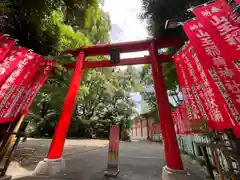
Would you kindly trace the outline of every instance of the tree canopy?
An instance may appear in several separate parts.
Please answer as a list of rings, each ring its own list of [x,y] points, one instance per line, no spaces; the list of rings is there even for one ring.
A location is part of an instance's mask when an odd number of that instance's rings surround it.
[[[57,64],[42,89],[37,95],[27,118],[30,123],[28,131],[38,136],[52,136],[60,114],[64,100],[72,74],[72,70],[66,69],[62,64],[72,62],[75,60],[70,56],[60,54],[63,49],[75,48],[87,45],[101,43],[106,43],[110,41],[109,37],[111,26],[110,17],[102,8],[104,0],[43,0],[39,1],[21,0],[3,0],[0,4],[0,27],[2,32],[10,35],[10,37],[17,39],[19,44],[32,50],[48,58],[57,60]],[[130,118],[135,113],[134,104],[130,97],[130,93],[136,88],[140,86],[131,78],[137,75],[136,70],[130,67],[124,70],[111,68],[101,69],[93,69],[85,70],[79,91],[76,101],[76,107],[73,114],[72,123],[69,132],[69,136],[76,136],[89,137],[91,128],[95,128],[99,131],[99,135],[103,137],[108,137],[108,132],[110,124],[120,124],[123,130],[128,130],[130,127]],[[90,60],[98,60],[103,57],[91,57]]]
[[[191,13],[187,12],[187,9],[203,3],[208,2],[208,0],[180,0],[182,1],[174,0],[142,0],[142,12],[140,15],[140,19],[145,20],[148,22],[148,30],[150,34],[151,35],[156,38],[173,36],[174,35],[184,35],[183,31],[179,28],[173,30],[169,30],[165,31],[165,24],[167,20],[174,19],[178,20],[179,22],[183,22],[193,16]]]
[[[110,22],[109,15],[100,8],[98,0],[44,0],[33,2],[29,0],[11,0],[13,1],[4,0],[0,3],[1,31],[10,35],[11,37],[19,40],[19,44],[28,48],[32,49],[36,52],[43,55],[57,55],[59,50],[70,47],[76,47],[92,43],[106,42],[109,41],[109,36]]]

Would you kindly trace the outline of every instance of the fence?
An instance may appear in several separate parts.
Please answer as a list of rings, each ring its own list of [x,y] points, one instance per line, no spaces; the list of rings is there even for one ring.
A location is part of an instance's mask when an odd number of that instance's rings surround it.
[[[206,166],[208,175],[211,179],[216,179],[220,178],[221,180],[228,179],[240,179],[239,172],[240,174],[239,160],[238,149],[236,149],[236,143],[233,139],[229,139],[229,137],[225,134],[217,136],[215,135],[199,135],[196,134],[192,135],[177,135],[178,145],[179,143],[179,148],[182,153],[186,154],[199,161],[202,165]]]

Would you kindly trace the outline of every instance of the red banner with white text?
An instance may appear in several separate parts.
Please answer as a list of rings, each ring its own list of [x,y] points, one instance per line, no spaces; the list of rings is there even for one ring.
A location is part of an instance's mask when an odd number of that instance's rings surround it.
[[[178,54],[176,54],[174,59],[178,76],[181,91],[182,91],[183,95],[184,103],[181,108],[181,113],[183,117],[183,121],[185,125],[189,130],[188,131],[195,131],[193,132],[199,131],[196,129],[196,125],[200,123],[202,120],[207,119],[206,114],[207,114],[205,110],[202,105],[205,98],[199,98],[202,97],[202,92],[201,88],[196,88],[199,84],[197,76],[198,76],[193,69],[193,64],[192,66],[193,61],[190,52],[190,48],[192,48],[189,42],[181,49]],[[194,130],[192,129],[192,125],[194,125],[195,129]]]
[[[22,94],[22,90],[21,88],[22,84],[26,81],[27,77],[30,78],[31,73],[29,73],[33,70],[32,65],[36,63],[35,58],[37,56],[34,52],[26,51],[23,58],[21,59],[17,65],[16,69],[12,72],[5,82],[0,88],[0,90],[5,90],[5,92],[3,92],[1,97],[2,99],[0,105],[1,103],[0,110],[0,115],[1,121],[8,121],[8,119],[14,119],[13,115],[9,113],[15,104],[18,100],[20,95]]]
[[[13,40],[6,39],[8,38],[4,35],[1,35],[0,40],[0,63],[1,63],[9,52],[14,46],[15,45],[15,41]],[[0,68],[0,72],[2,72],[1,67]]]
[[[226,0],[216,0],[215,2],[220,9],[223,10],[227,18],[234,23],[238,25],[240,25],[240,17],[239,15],[236,11],[237,8],[240,4],[240,0],[235,0],[235,3],[230,3],[234,5],[231,6]]]
[[[211,106],[213,109],[210,114],[216,119],[215,127],[220,129],[224,128],[230,128],[234,127],[236,133],[240,136],[239,126],[238,122],[240,121],[239,110],[240,108],[238,100],[238,92],[232,91],[238,87],[238,78],[236,74],[232,73],[230,77],[227,72],[232,70],[227,64],[225,59],[207,31],[203,24],[197,20],[193,19],[185,23],[183,27],[202,65],[211,88],[213,88],[213,94],[216,98],[211,99]],[[221,66],[219,63],[220,59],[223,65]]]
[[[172,111],[172,116],[174,124],[175,132],[177,134],[179,134],[179,128],[177,123],[178,123],[177,119],[177,115],[175,111],[173,113]]]
[[[220,54],[225,58],[228,63],[229,61],[229,65],[232,66],[232,62],[239,60],[240,54],[240,27],[230,21],[226,16],[224,12],[218,5],[216,2],[214,2],[207,5],[203,5],[195,8],[193,9],[193,13],[195,14],[197,19],[202,25],[204,30],[210,35],[212,40],[218,48],[218,49],[215,48],[213,43],[211,42],[210,50],[214,52],[211,53]],[[221,63],[221,59],[218,59],[219,63]]]
[[[185,122],[193,120],[195,115],[194,116],[194,112],[192,108],[192,95],[190,89],[186,83],[185,76],[182,76],[183,71],[182,64],[182,59],[181,54],[182,56],[182,50],[184,50],[185,49],[187,45],[186,45],[174,56],[174,60],[176,67],[180,89],[180,90],[182,93],[183,98],[186,109],[187,117],[185,118]]]
[[[22,107],[20,104],[19,108],[20,107],[16,112],[22,111],[24,112],[28,111],[32,103],[32,102],[37,94],[37,93],[39,90],[41,88],[48,77],[49,72],[50,72],[55,64],[55,61],[43,60],[42,58],[42,63],[38,69],[35,76],[32,78],[32,82],[30,88],[26,94],[26,98],[25,99],[22,103],[24,106]],[[22,108],[21,110],[21,106]]]
[[[210,102],[214,103],[216,100],[216,95],[213,94],[213,90],[211,86],[210,85],[208,78],[206,77],[206,73],[203,68],[201,63],[198,58],[192,45],[191,45],[187,53],[188,53],[188,57],[191,61],[192,62],[187,65],[189,67],[188,70],[192,78],[193,84],[192,88],[195,89],[197,101],[201,110],[203,117],[202,116],[202,121],[207,120],[208,127],[211,128],[216,128],[215,121],[218,121],[218,117],[214,117],[214,112],[213,114],[214,110],[216,115],[220,111],[219,108],[213,109]]]
[[[190,122],[189,126],[192,128],[195,127],[194,129],[191,130],[195,131],[199,131],[195,128],[197,127],[196,125],[202,123],[202,121],[206,120],[210,120],[210,116],[208,116],[206,105],[206,101],[202,87],[200,83],[200,79],[199,74],[196,70],[195,62],[193,57],[192,56],[192,49],[193,49],[192,45],[188,42],[188,46],[184,51],[181,56],[182,56],[182,68],[183,66],[182,76],[183,76],[187,77],[185,78],[187,82],[188,83],[193,96],[193,98],[195,109],[196,113],[195,111],[196,116],[194,119],[194,121]],[[211,127],[211,122],[210,125]]]
[[[184,104],[181,104],[179,107],[174,110],[174,112],[172,112],[173,119],[175,124],[175,130],[176,134],[192,134],[192,133],[191,129],[187,127],[186,121],[188,121],[188,117],[186,107]]]
[[[4,35],[0,34],[0,83],[0,123],[10,122],[15,120],[22,112],[21,108],[24,108],[24,112],[28,111],[33,99],[40,88],[44,83],[50,71],[54,65],[56,61],[49,61],[38,55],[24,48],[14,44],[15,41],[6,39],[8,38]],[[24,98],[29,90],[28,98]],[[43,68],[41,68],[41,62]]]

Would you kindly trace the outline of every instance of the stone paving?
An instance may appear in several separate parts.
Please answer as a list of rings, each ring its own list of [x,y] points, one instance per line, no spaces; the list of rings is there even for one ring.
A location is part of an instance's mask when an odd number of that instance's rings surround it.
[[[65,170],[51,177],[38,177],[30,176],[31,170],[26,173],[21,173],[24,177],[14,176],[14,179],[21,180],[99,180],[110,179],[104,177],[102,173],[106,170],[107,158],[107,151],[106,142],[98,141],[91,141],[91,142],[79,140],[79,141],[71,142],[73,146],[74,142],[77,149],[76,149],[65,156],[66,164],[67,166]],[[160,143],[142,142],[122,142],[120,145],[120,173],[116,180],[161,180],[161,172],[162,168],[165,164],[163,147]],[[184,164],[186,169],[192,174],[194,180],[199,180],[204,178],[205,173],[199,166],[191,164],[189,161],[184,160]],[[92,147],[92,149],[84,149],[87,147]],[[85,143],[90,145],[88,146],[84,146]],[[94,147],[94,143],[99,144]],[[78,148],[82,148],[81,150],[77,151]],[[9,169],[9,175],[11,172]]]

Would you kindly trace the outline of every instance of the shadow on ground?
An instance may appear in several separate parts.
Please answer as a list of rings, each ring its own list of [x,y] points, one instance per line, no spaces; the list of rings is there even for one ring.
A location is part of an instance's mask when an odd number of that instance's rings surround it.
[[[16,150],[15,154],[14,155],[13,161],[10,166],[8,172],[10,174],[18,168],[20,167],[26,170],[27,171],[33,171],[40,160],[41,161],[48,156],[47,155],[50,146],[51,140],[49,139],[34,139],[30,138],[25,142],[21,142]],[[67,140],[65,144],[63,156],[66,157],[73,154],[78,153],[82,153],[97,149],[103,147],[105,147],[108,143],[108,141],[92,140]],[[22,173],[24,173],[23,171],[22,169]]]

